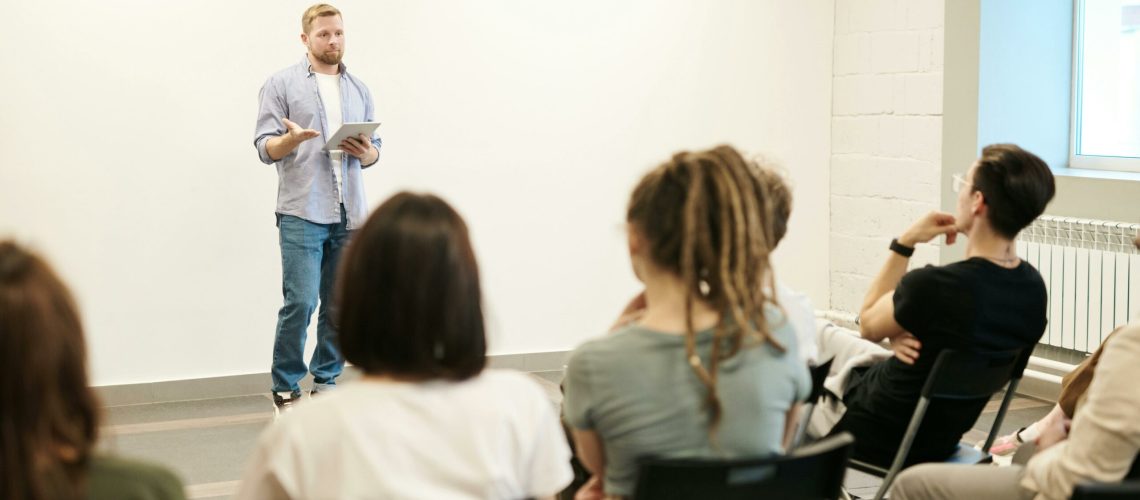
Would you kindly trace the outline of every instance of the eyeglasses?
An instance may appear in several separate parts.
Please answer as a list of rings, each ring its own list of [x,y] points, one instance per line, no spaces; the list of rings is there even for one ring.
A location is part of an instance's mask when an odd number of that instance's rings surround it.
[[[953,192],[958,193],[966,186],[971,184],[960,174],[952,174],[953,184]]]

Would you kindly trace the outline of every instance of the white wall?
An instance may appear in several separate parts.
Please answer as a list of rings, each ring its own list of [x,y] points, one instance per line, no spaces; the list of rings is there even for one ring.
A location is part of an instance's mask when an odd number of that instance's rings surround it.
[[[779,161],[794,179],[797,203],[788,239],[776,256],[782,279],[808,292],[823,308],[828,298],[828,175],[833,13],[831,1],[585,1],[572,3],[525,0],[468,1],[338,2],[345,14],[348,68],[369,84],[376,98],[385,146],[380,165],[364,175],[373,205],[398,189],[432,190],[452,201],[470,222],[485,278],[494,353],[564,350],[601,331],[636,287],[626,262],[621,226],[626,198],[638,176],[674,151],[728,142]],[[0,235],[14,235],[45,252],[72,284],[84,311],[96,385],[266,372],[281,287],[279,256],[272,214],[277,181],[274,168],[260,164],[251,144],[258,88],[271,72],[300,60],[299,15],[309,2],[175,2],[52,0],[6,5],[0,60]]]
[[[871,280],[886,258],[888,243],[922,214],[939,208],[940,196],[944,34],[945,9],[943,0],[836,0],[830,207],[830,308],[847,312],[858,311]],[[912,267],[938,262],[938,247],[931,245],[920,245],[911,263]]]

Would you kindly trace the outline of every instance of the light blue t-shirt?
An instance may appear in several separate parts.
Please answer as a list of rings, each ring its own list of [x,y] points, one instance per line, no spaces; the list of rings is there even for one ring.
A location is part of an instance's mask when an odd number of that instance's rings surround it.
[[[795,402],[805,400],[810,391],[810,374],[798,355],[795,331],[774,307],[766,310],[772,336],[786,349],[782,352],[769,343],[758,345],[755,340],[718,366],[717,392],[723,410],[714,446],[709,437],[709,414],[705,402],[707,390],[686,360],[683,335],[653,331],[634,325],[582,345],[571,355],[564,383],[564,417],[571,427],[597,431],[604,444],[606,464],[604,476],[606,494],[631,496],[635,486],[639,461],[646,458],[715,458],[760,457],[781,453],[786,415]],[[697,332],[697,351],[707,368],[712,343],[713,329]]]

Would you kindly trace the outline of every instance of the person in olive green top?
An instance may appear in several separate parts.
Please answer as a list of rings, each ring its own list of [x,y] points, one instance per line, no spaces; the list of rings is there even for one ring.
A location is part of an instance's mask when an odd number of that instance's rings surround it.
[[[94,452],[98,428],[97,400],[88,385],[85,343],[79,313],[69,290],[44,260],[9,241],[0,242],[0,379],[7,382],[0,384],[0,498],[34,500],[108,499],[121,500],[164,500],[185,498],[181,482],[170,472],[158,466],[98,455]]]

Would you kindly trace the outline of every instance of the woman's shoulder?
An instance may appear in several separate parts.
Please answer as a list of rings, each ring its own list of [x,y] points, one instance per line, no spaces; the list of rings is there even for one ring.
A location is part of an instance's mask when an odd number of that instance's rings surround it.
[[[473,381],[475,385],[483,390],[503,394],[512,399],[526,398],[543,401],[547,401],[546,391],[535,375],[517,370],[489,368],[482,371]],[[549,383],[557,390],[557,385],[550,381]]]
[[[767,324],[769,335],[781,345],[786,346],[795,344],[797,340],[797,334],[791,315],[777,307],[770,304],[765,307],[765,320]]]
[[[672,358],[672,353],[684,349],[685,336],[679,334],[665,333],[649,329],[637,324],[631,324],[582,343],[569,356],[567,361],[568,371],[599,373],[607,373],[641,369],[644,365],[660,363],[662,356]]]
[[[531,374],[518,370],[498,368],[486,368],[479,374],[475,376],[474,381],[480,384],[494,386],[499,388],[514,389],[523,388],[527,390],[539,388],[538,383]]]
[[[481,405],[493,404],[501,410],[497,413],[506,412],[509,420],[532,423],[527,425],[540,425],[533,422],[543,421],[547,414],[554,414],[557,403],[562,397],[558,384],[541,379],[532,374],[514,370],[490,368],[485,370],[477,377],[478,391],[477,395]]]
[[[185,498],[182,484],[179,478],[167,468],[156,464],[120,457],[104,455],[98,455],[92,458],[89,473],[90,499],[143,500],[164,500]]]
[[[1140,355],[1140,319],[1136,319],[1122,326],[1109,337],[1105,342],[1105,350],[1128,350]]]
[[[575,349],[574,354],[584,353],[593,354],[615,353],[619,354],[631,351],[638,352],[646,348],[651,347],[681,345],[684,337],[679,334],[673,334],[652,330],[636,323],[632,323],[621,327],[598,337],[588,340]]]

